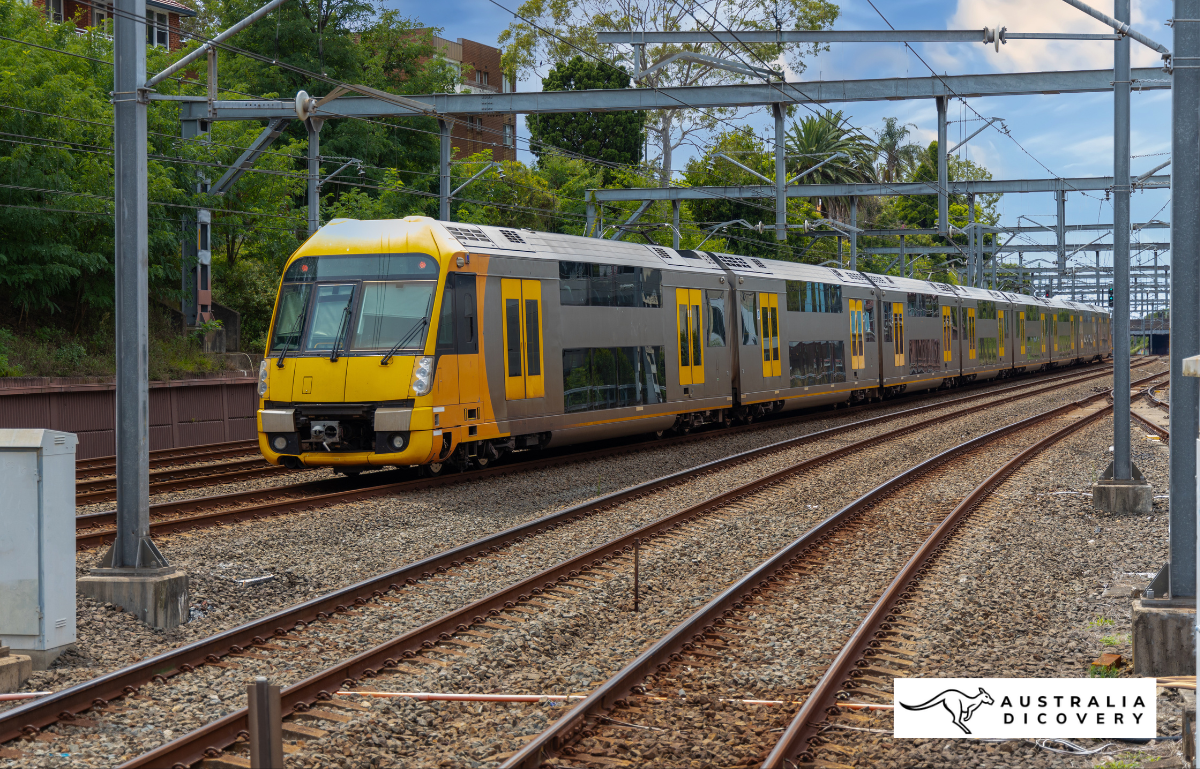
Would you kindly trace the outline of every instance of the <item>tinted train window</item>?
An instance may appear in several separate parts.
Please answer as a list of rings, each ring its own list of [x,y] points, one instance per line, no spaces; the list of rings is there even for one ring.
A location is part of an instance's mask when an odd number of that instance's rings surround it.
[[[907,312],[910,317],[938,317],[940,313],[939,306],[939,299],[937,295],[929,295],[913,293],[907,293]]]
[[[560,303],[566,306],[651,307],[661,307],[661,270],[620,265],[610,265],[559,261]]]
[[[841,286],[810,281],[800,281],[786,280],[787,310],[795,312],[809,312],[842,313]]]
[[[741,344],[748,346],[758,346],[757,327],[758,320],[757,303],[757,294],[753,292],[739,292],[740,306],[739,310],[740,314]]]
[[[718,290],[710,290],[706,292],[708,320],[707,327],[707,347],[725,347],[727,335],[726,310],[726,292]]]
[[[997,319],[997,309],[995,301],[981,300],[977,304],[977,319],[981,320],[988,319]]]
[[[660,403],[665,402],[665,348],[661,346],[568,349],[563,351],[564,409],[567,413]]]
[[[876,342],[875,329],[874,325],[875,303],[872,299],[863,301],[863,312],[862,317],[864,340],[867,344]]]
[[[914,375],[940,372],[942,367],[941,339],[909,339],[908,362],[909,374]]]
[[[844,354],[844,341],[789,342],[789,353],[790,385],[794,387],[805,387],[823,384],[842,383],[846,381]]]

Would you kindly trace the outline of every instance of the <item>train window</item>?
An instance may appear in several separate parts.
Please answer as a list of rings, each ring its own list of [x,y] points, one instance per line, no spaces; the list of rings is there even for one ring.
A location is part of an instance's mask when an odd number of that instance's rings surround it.
[[[844,383],[846,381],[844,341],[789,342],[789,370],[791,387],[806,387],[824,384]]]
[[[875,308],[875,302],[872,300],[864,300],[863,304],[862,327],[865,343],[876,343],[874,320]]]
[[[284,282],[309,282],[355,278],[365,280],[392,280],[410,278],[436,279],[440,269],[437,260],[427,254],[342,254],[305,257],[295,260],[285,272]]]
[[[661,346],[593,348],[568,349],[563,351],[564,409],[567,413],[660,403],[665,402],[665,348]]]
[[[808,281],[786,280],[787,311],[833,313],[842,313],[841,289],[840,285]]]
[[[911,376],[929,373],[939,373],[941,369],[943,351],[939,339],[917,339],[908,341],[908,372]]]
[[[541,360],[540,335],[539,302],[535,299],[525,299],[525,324],[527,376],[541,376],[540,364]]]
[[[892,314],[886,311],[886,310],[882,313],[883,341],[886,343],[893,343],[893,321]]]
[[[388,350],[409,335],[417,324],[429,317],[435,285],[432,281],[414,282],[363,282],[362,287],[362,299],[353,344],[354,350]],[[406,343],[406,349],[423,349],[425,336],[417,331]],[[451,295],[447,290],[443,302]]]
[[[283,284],[274,329],[271,339],[271,352],[278,352],[286,349],[294,353],[298,347],[312,286],[303,284]]]
[[[520,298],[505,298],[505,323],[508,330],[506,342],[507,377],[519,377],[523,375],[521,364],[520,323]]]
[[[718,290],[708,290],[706,294],[708,318],[707,347],[725,347],[727,337],[725,308],[726,292]]]
[[[977,352],[978,350],[978,360],[983,363],[996,363],[999,359],[998,340],[994,338],[982,337],[978,339]]]
[[[939,305],[939,297],[936,295],[930,295],[914,293],[907,293],[907,299],[908,315],[914,317],[936,317],[940,314]]]
[[[452,289],[448,284],[443,294],[437,333],[437,346],[440,352],[453,351],[455,346],[454,303]]]
[[[565,306],[652,307],[661,307],[661,270],[623,265],[610,265],[559,261],[560,303]]]
[[[988,300],[981,300],[977,302],[977,310],[976,317],[981,320],[992,319],[996,319],[997,315],[997,311],[996,302]]]
[[[307,350],[322,351],[332,351],[336,342],[340,342],[347,322],[347,315],[351,309],[355,284],[326,284],[317,286],[314,311],[305,346]]]
[[[757,301],[757,294],[752,292],[740,292],[740,312],[741,344],[747,346],[758,346],[757,327],[758,322]]]

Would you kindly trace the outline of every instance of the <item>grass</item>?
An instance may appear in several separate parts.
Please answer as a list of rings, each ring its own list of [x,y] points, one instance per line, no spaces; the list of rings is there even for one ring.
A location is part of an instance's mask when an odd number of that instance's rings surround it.
[[[1111,618],[1099,617],[1087,623],[1088,627],[1097,628],[1114,626],[1115,622]]]
[[[1136,758],[1134,754],[1125,754],[1123,755],[1115,756],[1105,761],[1095,765],[1095,769],[1141,769],[1141,761]],[[1156,757],[1150,761],[1157,760],[1158,757]]]
[[[105,314],[89,330],[75,333],[54,325],[15,328],[0,328],[0,377],[109,377],[115,374],[115,330],[112,314]],[[168,317],[151,304],[149,338],[149,380],[156,381],[187,378],[200,374],[218,372],[226,368],[222,358],[201,352],[199,340],[181,334],[173,328]]]
[[[1123,645],[1129,642],[1129,635],[1109,635],[1101,638],[1101,643],[1106,646],[1116,646]]]
[[[1091,678],[1115,678],[1120,677],[1121,672],[1117,666],[1109,666],[1091,665],[1088,676]]]

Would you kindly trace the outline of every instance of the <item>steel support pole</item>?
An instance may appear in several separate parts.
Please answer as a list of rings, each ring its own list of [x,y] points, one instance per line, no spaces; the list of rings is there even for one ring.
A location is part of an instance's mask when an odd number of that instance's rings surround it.
[[[1056,245],[1058,276],[1057,293],[1061,293],[1065,277],[1066,261],[1065,238],[1065,208],[1066,194],[1064,190],[1057,190],[1055,194],[1056,198],[1056,211],[1057,217],[1055,230],[1056,234]]]
[[[320,152],[319,133],[323,124],[323,120],[318,118],[309,118],[306,122],[308,138],[308,186],[307,197],[308,219],[308,232],[309,236],[315,233],[320,226]]]
[[[857,258],[857,239],[858,235],[857,228],[857,196],[851,196],[850,221],[851,229],[850,244],[850,270],[858,271]]]
[[[1130,349],[1130,257],[1129,253],[1130,235],[1130,45],[1127,37],[1114,43],[1114,182],[1112,201],[1114,216],[1113,245],[1115,300],[1113,329],[1114,333],[1114,480],[1128,480],[1132,478],[1130,447]],[[1117,19],[1128,23],[1130,15],[1130,0],[1115,0],[1114,11]],[[1062,205],[1060,201],[1059,231],[1062,232]],[[1060,270],[1065,269],[1065,258],[1060,255]]]
[[[675,199],[672,203],[672,219],[673,223],[672,240],[672,247],[677,250],[680,248],[680,225],[681,201]]]
[[[774,118],[775,134],[775,157],[776,223],[775,236],[777,241],[785,241],[787,237],[786,220],[787,201],[786,192],[786,163],[784,117],[784,106],[777,103],[772,106]]]
[[[909,269],[908,260],[905,251],[905,235],[901,234],[900,237],[900,255],[901,275],[904,277],[909,277]]]
[[[1097,249],[1095,253],[1095,264],[1096,268],[1095,281],[1096,300],[1095,303],[1098,306],[1103,306],[1103,302],[1101,278],[1100,253]]]
[[[949,185],[948,174],[947,137],[947,116],[948,100],[945,96],[936,98],[938,130],[938,231],[944,237],[948,237],[948,214],[949,198],[948,193]]]
[[[978,235],[976,228],[968,226],[968,254],[966,270],[967,276],[966,283],[970,286],[974,287],[976,283],[976,268]],[[975,222],[975,198],[974,194],[968,194],[967,198],[968,202],[968,224],[972,226]]]
[[[1170,592],[1172,597],[1196,596],[1196,516],[1196,438],[1200,408],[1200,379],[1183,376],[1183,359],[1200,353],[1200,205],[1200,129],[1200,23],[1175,23],[1175,63],[1171,89],[1171,457]],[[1175,19],[1200,19],[1200,0],[1175,0]]]
[[[452,121],[448,119],[439,119],[440,139],[439,166],[439,219],[443,221],[450,221],[450,202],[451,180],[450,168],[451,154],[451,139]]]
[[[838,234],[837,239],[837,259],[839,267],[840,268],[844,266],[843,261],[843,247],[842,236]]]
[[[586,237],[592,237],[594,228],[596,223],[596,204],[593,200],[589,200],[586,204],[586,221],[584,235]]]
[[[141,91],[145,83],[146,59],[145,0],[116,0],[114,24],[114,165],[116,382],[115,386],[117,530],[109,567],[128,569],[138,568],[142,540],[149,537],[148,282],[147,95]]]

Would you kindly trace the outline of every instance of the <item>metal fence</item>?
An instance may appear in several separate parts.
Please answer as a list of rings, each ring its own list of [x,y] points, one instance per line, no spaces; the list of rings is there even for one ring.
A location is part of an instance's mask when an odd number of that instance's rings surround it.
[[[254,377],[237,376],[149,383],[150,450],[250,439],[255,438],[257,400]],[[113,455],[115,451],[115,386],[111,380],[76,378],[28,378],[0,378],[0,428],[47,428],[78,434],[79,440],[76,457],[82,459]]]

